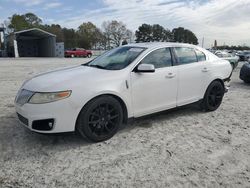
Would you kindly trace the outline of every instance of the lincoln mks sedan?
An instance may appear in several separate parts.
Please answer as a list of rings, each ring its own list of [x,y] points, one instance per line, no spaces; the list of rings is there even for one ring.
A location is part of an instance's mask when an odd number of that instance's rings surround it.
[[[204,111],[215,111],[221,104],[224,94],[228,89],[232,68],[229,62],[218,57],[206,50],[197,46],[187,44],[171,43],[140,43],[122,46],[107,52],[85,64],[41,74],[34,77],[24,82],[17,94],[15,101],[15,105],[18,118],[23,125],[33,131],[41,133],[54,133],[78,131],[81,135],[94,142],[104,141],[110,138],[118,131],[121,124],[127,122],[128,119],[135,118],[193,103],[197,102]]]

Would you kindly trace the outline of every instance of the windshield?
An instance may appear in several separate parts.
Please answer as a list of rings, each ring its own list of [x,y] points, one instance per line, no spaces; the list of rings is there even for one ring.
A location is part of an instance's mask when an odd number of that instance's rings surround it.
[[[110,70],[120,70],[126,67],[136,59],[136,58],[147,48],[126,46],[127,47],[123,47],[117,48],[106,53],[98,57],[92,61],[85,65],[98,68]]]

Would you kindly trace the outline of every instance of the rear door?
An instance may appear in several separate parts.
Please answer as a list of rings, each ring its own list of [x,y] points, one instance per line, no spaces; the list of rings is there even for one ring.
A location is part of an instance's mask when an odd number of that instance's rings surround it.
[[[205,54],[202,52],[196,49],[187,47],[176,47],[178,48],[174,48],[178,63],[178,72],[179,76],[178,87],[177,102],[177,106],[180,106],[194,102],[195,102],[203,98],[204,92],[204,88],[206,84],[206,80],[207,76],[205,75],[209,74],[209,69],[207,65],[206,58]]]

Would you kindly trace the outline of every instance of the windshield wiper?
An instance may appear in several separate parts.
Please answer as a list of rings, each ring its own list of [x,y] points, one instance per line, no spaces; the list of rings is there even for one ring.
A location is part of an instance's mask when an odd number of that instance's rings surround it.
[[[107,69],[105,67],[98,65],[86,64],[82,64],[85,66],[93,67],[101,69]]]

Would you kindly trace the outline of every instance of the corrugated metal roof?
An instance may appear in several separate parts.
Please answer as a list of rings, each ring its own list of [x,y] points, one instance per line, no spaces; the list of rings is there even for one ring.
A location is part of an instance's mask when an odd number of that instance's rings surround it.
[[[56,37],[56,35],[50,33],[40,29],[36,28],[31,28],[33,29],[24,30],[16,32],[15,33],[16,37],[30,37],[39,38],[52,37]]]

